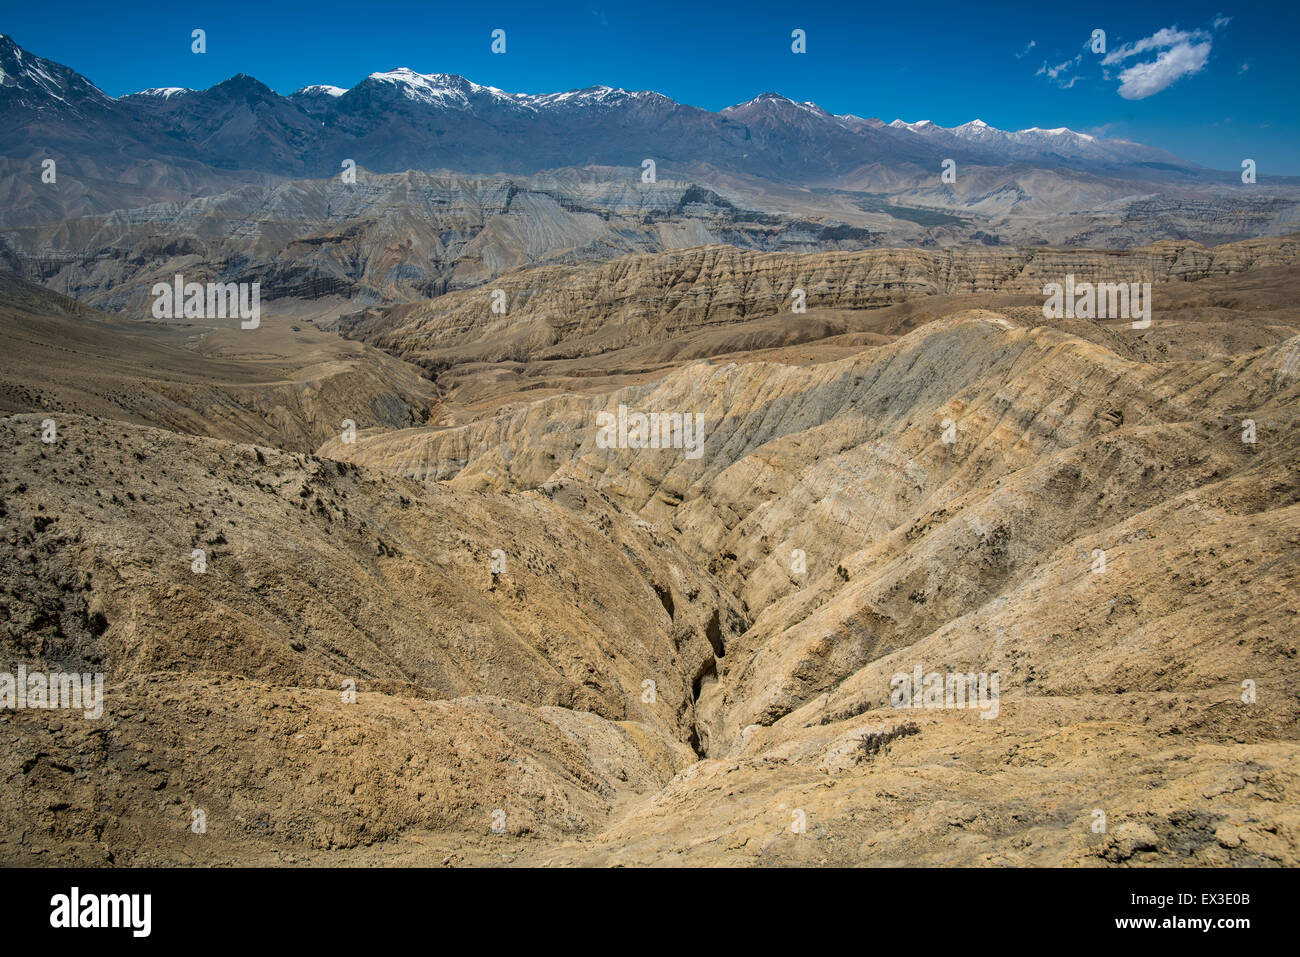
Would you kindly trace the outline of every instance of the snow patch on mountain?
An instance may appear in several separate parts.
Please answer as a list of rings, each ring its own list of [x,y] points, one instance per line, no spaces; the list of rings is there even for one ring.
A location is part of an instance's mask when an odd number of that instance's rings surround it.
[[[495,88],[480,85],[454,74],[422,74],[404,67],[390,71],[370,74],[368,80],[392,85],[400,90],[406,99],[422,104],[447,107],[466,108],[470,106],[471,97],[485,97],[515,103],[517,96]]]
[[[580,105],[611,106],[622,105],[629,102],[644,101],[667,98],[653,91],[632,91],[601,85],[579,90],[572,90],[560,93],[530,95],[526,94],[518,94],[521,103],[537,108]]]
[[[346,93],[347,89],[335,86],[324,84],[317,84],[304,87],[296,92],[294,95],[327,95],[333,97],[339,97]]]
[[[192,89],[176,87],[163,87],[159,88],[151,88],[127,95],[132,96],[146,96],[164,99],[170,99],[174,96],[178,95],[182,95],[194,92]]]
[[[11,39],[0,34],[0,83],[11,89],[15,88],[23,93],[37,94],[38,100],[29,104],[38,107],[40,98],[48,98],[75,109],[75,105],[67,97],[83,101],[87,98],[102,103],[112,101],[108,95],[80,75],[58,64],[27,53]]]

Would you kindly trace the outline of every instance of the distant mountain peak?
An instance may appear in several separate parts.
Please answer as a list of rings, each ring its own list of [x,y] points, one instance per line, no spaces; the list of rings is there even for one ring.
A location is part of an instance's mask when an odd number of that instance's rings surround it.
[[[104,106],[113,103],[111,98],[82,75],[60,64],[43,59],[23,49],[10,37],[0,34],[0,90],[30,109],[62,109],[76,113],[82,105]]]
[[[188,94],[194,92],[193,89],[177,87],[157,87],[148,89],[125,95],[136,97],[152,97],[164,99],[170,99],[174,96]]]
[[[447,90],[486,89],[457,74],[434,73],[424,74],[407,67],[399,67],[392,70],[371,73],[366,79],[381,82],[390,83],[418,90]]]
[[[513,102],[519,97],[493,87],[485,86],[473,82],[460,75],[435,73],[422,74],[407,67],[400,67],[395,69],[370,74],[360,86],[366,85],[391,87],[400,92],[405,99],[417,104],[465,108],[470,105],[471,97],[484,97],[505,102]]]
[[[650,102],[674,102],[655,91],[633,91],[602,85],[553,93],[535,94],[507,92],[495,87],[482,85],[455,74],[421,74],[408,68],[403,67],[384,72],[370,74],[363,83],[385,86],[401,91],[406,100],[419,104],[445,108],[470,109],[475,102],[485,101],[532,112],[558,107],[603,106],[616,106]]]
[[[346,88],[339,87],[326,84],[315,84],[304,87],[297,91],[292,95],[315,96],[319,96],[323,95],[337,98],[347,92]]]
[[[1037,127],[1033,127],[1020,131],[1021,133],[1034,134],[1041,134],[1053,136],[1072,136],[1090,142],[1095,142],[1097,138],[1089,134],[1078,132],[1065,127],[1050,129],[1045,129]]]
[[[1049,129],[1037,127],[1028,128],[1017,131],[1000,129],[990,125],[979,118],[958,126],[949,128],[941,127],[928,120],[910,122],[896,119],[887,125],[896,129],[907,129],[915,132],[925,130],[954,134],[987,132],[994,135],[1011,136],[1026,134],[1037,134],[1047,136],[1072,136],[1090,142],[1096,142],[1097,138],[1089,134],[1077,132],[1066,127]],[[847,119],[852,117],[841,117]]]
[[[834,122],[840,123],[847,119],[834,116],[817,104],[811,101],[798,102],[781,94],[773,92],[765,92],[744,103],[727,107],[722,110],[721,114],[734,114],[742,117],[765,114],[779,116],[795,116],[799,113],[808,114]]]
[[[630,101],[657,100],[672,101],[657,92],[651,91],[633,91],[601,85],[557,93],[533,95],[516,94],[522,102],[541,107],[575,104],[613,105]]]
[[[725,113],[742,110],[746,108],[768,103],[780,105],[788,104],[792,106],[797,105],[793,100],[781,94],[769,91],[760,94],[747,101],[724,108],[721,112]]]

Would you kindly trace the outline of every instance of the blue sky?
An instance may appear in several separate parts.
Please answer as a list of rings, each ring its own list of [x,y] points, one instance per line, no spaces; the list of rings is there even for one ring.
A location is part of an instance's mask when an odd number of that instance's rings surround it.
[[[1238,169],[1244,157],[1256,159],[1260,174],[1300,175],[1300,71],[1294,51],[1300,27],[1300,5],[1219,2],[1058,4],[1054,3],[795,3],[627,4],[596,1],[473,4],[370,2],[229,2],[137,7],[108,3],[11,4],[0,17],[0,28],[29,50],[77,69],[113,96],[157,85],[203,88],[243,71],[285,94],[313,82],[349,87],[370,73],[406,65],[421,72],[449,72],[511,91],[548,92],[599,84],[659,91],[679,101],[715,110],[770,90],[817,103],[832,112],[957,124],[978,118],[1001,128],[1058,127],[1134,139],[1219,169]],[[207,30],[208,53],[190,53],[190,33],[196,26]],[[507,54],[490,53],[491,30],[506,29]],[[1105,30],[1107,54],[1092,53],[1088,42],[1094,29]],[[791,30],[806,30],[807,54],[791,53]]]

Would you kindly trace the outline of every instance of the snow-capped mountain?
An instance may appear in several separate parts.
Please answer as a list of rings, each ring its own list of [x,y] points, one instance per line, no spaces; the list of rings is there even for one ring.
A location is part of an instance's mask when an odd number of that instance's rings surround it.
[[[87,79],[69,68],[34,55],[22,49],[10,38],[0,33],[0,105],[37,112],[53,110],[79,112],[88,108],[103,108],[112,104],[113,100]]]
[[[193,89],[177,87],[164,87],[160,88],[150,88],[131,95],[141,97],[153,97],[165,99],[169,99],[174,96],[183,95],[194,92]]]
[[[399,68],[393,71],[372,73],[354,90],[370,85],[391,86],[400,96],[413,103],[443,109],[468,110],[485,101],[497,104],[514,104],[518,101],[515,96],[495,88],[481,85],[454,74],[421,74],[408,68]]]
[[[322,95],[337,97],[343,95],[347,90],[341,87],[320,84],[308,86],[296,91],[295,95],[315,96]]]
[[[927,121],[889,123],[853,115],[834,115],[817,105],[769,92],[716,112],[678,103],[660,93],[599,86],[554,93],[512,93],[452,74],[421,73],[406,67],[371,74],[349,89],[317,83],[285,96],[242,74],[204,90],[159,86],[113,100],[73,70],[35,57],[6,37],[0,39],[0,116],[11,130],[29,130],[3,147],[12,156],[75,142],[77,151],[104,149],[107,159],[135,152],[164,163],[195,162],[222,169],[296,176],[332,176],[345,158],[371,170],[444,169],[481,173],[529,174],[548,169],[587,166],[639,167],[646,156],[655,159],[662,176],[678,170],[712,170],[806,186],[834,185],[871,168],[916,177],[937,169],[945,158],[979,166],[1018,164],[1101,173],[1112,177],[1149,176],[1154,165],[1182,176],[1201,177],[1209,173],[1162,151],[1063,129],[999,130],[979,120],[948,129]],[[32,127],[66,114],[68,128]]]
[[[502,109],[509,111],[536,113],[578,109],[617,109],[658,102],[663,104],[676,105],[666,97],[652,91],[629,91],[602,85],[556,93],[534,94],[508,92],[495,87],[482,85],[455,74],[422,74],[408,68],[399,68],[392,71],[373,73],[351,90],[330,89],[336,98],[363,92],[368,88],[386,87],[411,104],[442,110]],[[301,93],[325,87],[308,87]]]
[[[1044,129],[1036,127],[1016,131],[1000,130],[979,119],[951,128],[941,127],[928,120],[909,122],[898,119],[887,125],[892,129],[905,130],[936,142],[943,142],[955,146],[972,144],[999,153],[1008,159],[1027,160],[1050,158],[1108,163],[1141,162],[1168,162],[1172,159],[1169,153],[1124,140],[1104,139],[1066,128]]]
[[[511,93],[494,87],[481,85],[455,74],[422,74],[409,68],[403,67],[388,71],[372,73],[358,85],[349,89],[324,84],[307,86],[290,95],[290,99],[320,109],[322,104],[351,95],[354,100],[399,99],[407,106],[437,110],[454,110],[464,112],[479,110],[502,110],[509,113],[534,113],[580,109],[612,109],[657,101],[671,104],[667,97],[651,91],[630,91],[604,86],[546,94]]]

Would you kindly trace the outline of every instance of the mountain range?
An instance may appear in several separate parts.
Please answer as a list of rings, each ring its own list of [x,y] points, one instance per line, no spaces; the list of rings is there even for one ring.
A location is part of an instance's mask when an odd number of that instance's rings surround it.
[[[373,73],[349,89],[314,84],[284,97],[251,76],[240,74],[205,90],[155,88],[113,99],[73,70],[24,51],[10,37],[0,37],[0,114],[11,131],[5,154],[22,155],[22,148],[77,151],[96,140],[117,151],[124,143],[155,150],[159,157],[202,161],[217,168],[254,170],[278,175],[320,177],[337,173],[344,158],[377,172],[423,169],[529,174],[560,167],[594,165],[637,167],[648,157],[662,168],[683,171],[709,169],[803,185],[839,185],[875,165],[923,169],[937,176],[944,159],[977,166],[1011,162],[1134,178],[1170,175],[1206,182],[1228,182],[1228,175],[1208,170],[1165,151],[1122,140],[1105,140],[1066,129],[998,130],[978,120],[953,128],[834,114],[770,91],[716,113],[676,102],[660,93],[597,87],[550,94],[510,93],[451,74],[421,74],[406,68]]]
[[[11,37],[0,37],[0,258],[24,278],[136,319],[151,283],[180,269],[236,281],[264,281],[266,299],[331,299],[314,313],[338,316],[380,302],[408,301],[478,284],[511,269],[719,244],[766,252],[850,251],[890,245],[941,247],[955,244],[1129,248],[1168,238],[1217,243],[1288,233],[1300,219],[1300,185],[1275,178],[1245,187],[1236,175],[1205,169],[1159,149],[1060,128],[1001,131],[977,119],[956,127],[840,115],[770,92],[714,113],[654,93],[598,87],[547,94],[510,93],[453,75],[398,69],[369,75],[350,89],[314,84],[284,97],[249,75],[239,75],[203,91],[165,86],[113,99],[76,71],[23,50]],[[56,161],[57,184],[41,179],[47,159]],[[654,182],[642,180],[645,159],[656,161]],[[946,159],[956,163],[955,181],[940,178]],[[342,178],[347,159],[356,163],[356,182]]]

